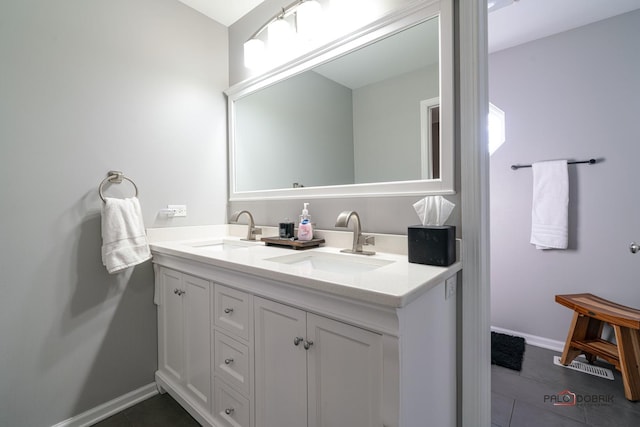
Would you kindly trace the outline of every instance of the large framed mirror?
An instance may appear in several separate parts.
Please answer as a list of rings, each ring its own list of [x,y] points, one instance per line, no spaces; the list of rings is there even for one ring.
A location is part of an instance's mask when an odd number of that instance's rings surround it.
[[[229,107],[229,200],[243,200],[436,194],[454,194],[452,5],[450,0],[422,2],[385,18],[358,32],[335,42],[281,68],[230,88],[227,92]]]

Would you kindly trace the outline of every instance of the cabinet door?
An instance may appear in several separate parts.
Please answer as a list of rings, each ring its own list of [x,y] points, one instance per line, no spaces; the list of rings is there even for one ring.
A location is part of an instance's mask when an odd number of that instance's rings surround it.
[[[338,426],[361,427],[380,427],[381,423],[379,409],[381,405],[382,339],[380,335],[349,325],[312,314],[307,314],[307,338],[313,343],[308,352],[308,427],[333,427]]]
[[[183,314],[182,299],[178,291],[182,289],[181,281],[182,277],[181,273],[162,268],[160,275],[162,297],[159,309],[159,369],[165,373],[171,375],[176,381],[181,382],[183,378],[184,355],[183,332]]]
[[[298,427],[306,425],[307,411],[307,382],[306,353],[302,340],[295,346],[294,341],[295,337],[306,338],[305,313],[306,312],[260,298],[255,298],[254,302],[255,318],[255,427]]]
[[[210,409],[211,378],[210,345],[211,334],[210,303],[210,285],[208,281],[183,274],[183,286],[184,294],[182,295],[184,311],[184,344],[185,366],[184,374],[185,386],[205,409]]]

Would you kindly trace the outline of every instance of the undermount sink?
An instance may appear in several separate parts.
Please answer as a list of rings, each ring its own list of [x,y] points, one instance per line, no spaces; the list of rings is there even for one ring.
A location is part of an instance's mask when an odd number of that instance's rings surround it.
[[[221,252],[234,250],[238,249],[247,248],[256,244],[258,242],[248,242],[233,240],[222,240],[218,239],[218,240],[209,241],[205,241],[189,244],[189,246],[195,248],[202,249],[213,252]]]
[[[303,270],[316,270],[335,273],[350,274],[355,274],[374,270],[390,264],[395,261],[391,260],[367,257],[362,257],[358,255],[348,255],[319,252],[307,252],[268,258],[264,260],[299,267]]]

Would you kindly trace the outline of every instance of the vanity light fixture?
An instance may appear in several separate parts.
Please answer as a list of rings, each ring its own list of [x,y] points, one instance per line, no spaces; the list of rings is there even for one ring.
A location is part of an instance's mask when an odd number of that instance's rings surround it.
[[[297,43],[307,43],[315,39],[321,26],[322,6],[317,0],[296,0],[295,2],[285,7],[257,30],[244,45],[244,63],[246,68],[253,69],[263,67],[267,60],[281,61],[295,49]],[[264,36],[265,29],[267,30]]]

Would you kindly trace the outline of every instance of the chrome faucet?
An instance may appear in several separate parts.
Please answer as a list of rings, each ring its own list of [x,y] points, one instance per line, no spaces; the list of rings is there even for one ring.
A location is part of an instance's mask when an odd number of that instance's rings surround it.
[[[249,211],[245,210],[240,210],[242,211],[237,211],[232,214],[230,218],[230,222],[237,223],[239,217],[243,214],[247,214],[249,218],[248,229],[246,238],[240,240],[255,241],[256,239],[256,235],[262,234],[262,229],[255,227],[254,219],[252,215]]]
[[[355,225],[353,235],[353,242],[352,249],[344,249],[340,252],[367,255],[374,255],[375,251],[363,251],[363,245],[374,245],[375,241],[374,236],[363,235],[361,231],[361,225],[358,213],[354,211],[344,211],[339,214],[335,224],[336,227],[347,227],[350,220],[353,216]]]

